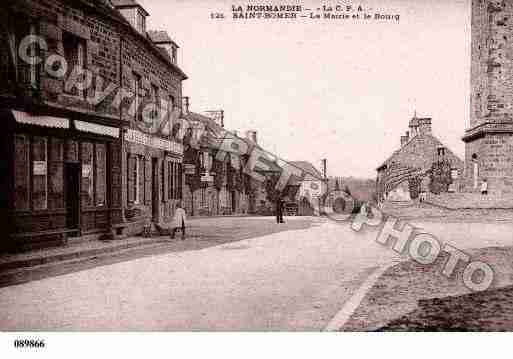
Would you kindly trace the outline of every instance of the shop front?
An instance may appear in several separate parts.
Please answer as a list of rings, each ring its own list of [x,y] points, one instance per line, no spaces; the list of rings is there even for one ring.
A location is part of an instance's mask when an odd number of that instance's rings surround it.
[[[24,250],[65,244],[69,238],[92,239],[111,233],[115,224],[121,222],[121,182],[119,128],[71,118],[31,114],[14,110],[2,110],[2,119],[11,124],[2,135],[5,147],[6,173],[7,180],[2,181],[2,190],[10,194],[6,200],[9,223],[9,235],[1,247],[8,250]]]
[[[183,154],[182,144],[162,137],[149,135],[134,129],[128,129],[125,134],[126,161],[127,165],[125,199],[125,216],[128,235],[136,235],[146,232],[144,230],[157,231],[159,227],[164,227],[170,222],[178,203],[182,198],[182,192],[183,172],[182,168]]]

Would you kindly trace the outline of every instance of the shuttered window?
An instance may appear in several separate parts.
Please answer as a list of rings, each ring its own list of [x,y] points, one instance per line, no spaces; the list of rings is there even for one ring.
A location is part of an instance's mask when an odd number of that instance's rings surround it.
[[[175,199],[174,194],[174,177],[173,179],[174,173],[174,163],[172,162],[168,162],[168,177],[167,175],[168,181],[168,189],[167,194],[168,192],[168,197],[170,200]]]
[[[96,150],[96,206],[102,206],[106,205],[106,154],[106,144],[95,144]]]
[[[48,202],[47,191],[47,146],[48,140],[44,137],[34,137],[33,142],[33,178],[32,201],[33,209],[38,210],[42,210],[47,209]]]
[[[52,138],[50,142],[48,174],[49,178],[48,195],[48,207],[51,209],[59,209],[64,208],[63,162],[64,156],[64,140],[57,138]]]
[[[29,141],[27,137],[23,135],[16,135],[15,140],[15,206],[16,210],[28,210],[30,206],[29,204],[30,178],[29,146]]]
[[[128,199],[128,203],[131,204],[135,202],[136,194],[136,156],[130,154],[128,155],[127,178],[127,185]]]
[[[163,185],[162,183],[163,189],[163,202],[167,202],[169,198],[168,193],[169,195],[169,162],[165,160],[163,160],[162,164],[163,166],[164,172]]]
[[[150,205],[152,200],[151,195],[152,195],[151,188],[151,183],[152,179],[151,174],[151,159],[147,157],[144,161],[145,165],[145,178],[145,193],[144,195],[145,199],[145,203],[146,205]]]
[[[178,167],[177,176],[178,180],[177,181],[178,185],[177,188],[178,192],[177,194],[177,198],[181,200],[182,198],[182,169],[183,167],[181,163],[178,163]]]
[[[81,154],[82,170],[81,193],[81,199],[83,207],[94,206],[94,158],[93,154],[94,152],[92,143],[83,142],[85,143],[81,143]]]

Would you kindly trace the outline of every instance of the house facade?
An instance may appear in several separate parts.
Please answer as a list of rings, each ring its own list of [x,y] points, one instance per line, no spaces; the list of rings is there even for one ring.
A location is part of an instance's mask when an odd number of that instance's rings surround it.
[[[418,198],[421,191],[439,193],[459,190],[459,183],[464,167],[463,161],[459,158],[437,138],[432,133],[432,118],[419,118],[415,115],[409,122],[409,129],[404,136],[401,136],[401,147],[377,168],[377,175],[376,184],[378,201],[388,200],[393,201],[408,201]]]
[[[305,161],[291,161],[289,164],[301,170],[304,175],[300,178],[294,176],[289,183],[289,187],[295,187],[295,195],[291,200],[295,203],[297,210],[297,215],[304,216],[318,215],[319,213],[320,202],[327,191],[327,183],[318,169],[309,162]]]
[[[251,194],[250,179],[243,171],[246,160],[245,156],[233,153],[217,156],[220,143],[230,133],[224,129],[224,119],[221,115],[218,119],[189,111],[187,108],[183,114],[189,125],[189,133],[184,140],[185,151],[184,158],[185,177],[183,199],[185,209],[187,213],[193,216],[210,216],[244,214],[250,213],[254,207],[254,198]]]
[[[0,112],[7,129],[2,134],[2,164],[5,175],[1,182],[2,206],[9,224],[8,235],[2,240],[1,247],[7,250],[21,250],[63,244],[69,238],[110,238],[140,233],[148,223],[164,221],[172,215],[176,203],[181,197],[183,148],[181,142],[172,137],[170,121],[179,116],[175,103],[181,103],[182,81],[187,78],[167,49],[154,43],[146,30],[145,24],[148,14],[136,1],[79,0],[71,2],[59,1],[20,0],[1,5],[0,78]]]

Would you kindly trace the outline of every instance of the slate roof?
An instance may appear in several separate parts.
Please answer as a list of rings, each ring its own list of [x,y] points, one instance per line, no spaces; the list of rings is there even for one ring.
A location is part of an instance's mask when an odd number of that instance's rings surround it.
[[[173,41],[170,37],[166,31],[160,30],[149,30],[147,33],[151,40],[155,43],[173,43]]]
[[[310,162],[304,161],[290,161],[289,164],[290,164],[301,169],[305,174],[305,176],[303,180],[323,180],[323,177],[320,171],[315,168]]]

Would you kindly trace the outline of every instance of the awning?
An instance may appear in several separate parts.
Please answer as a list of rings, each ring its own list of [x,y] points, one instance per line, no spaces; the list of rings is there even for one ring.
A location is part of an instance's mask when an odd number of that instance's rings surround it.
[[[15,118],[16,122],[26,124],[46,127],[68,129],[69,127],[69,120],[65,118],[54,117],[48,116],[34,116],[29,114],[25,112],[20,111],[12,110],[12,113]]]
[[[92,133],[102,135],[118,138],[119,136],[119,128],[102,125],[97,124],[88,122],[74,120],[74,124],[76,129],[80,131]]]

